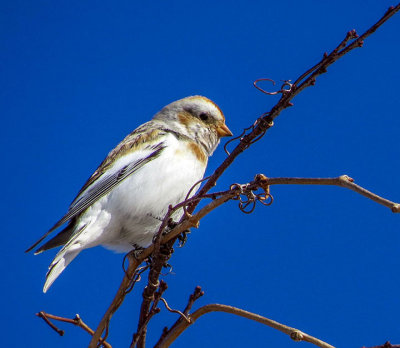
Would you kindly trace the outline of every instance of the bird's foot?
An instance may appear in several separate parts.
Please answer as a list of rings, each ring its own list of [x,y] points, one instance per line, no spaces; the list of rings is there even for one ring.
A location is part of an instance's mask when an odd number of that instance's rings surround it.
[[[183,247],[185,244],[187,240],[187,234],[191,233],[190,232],[190,230],[188,229],[184,231],[177,237],[179,242],[178,247]],[[171,218],[168,222],[168,229],[163,233],[165,234],[169,233],[172,229],[176,227],[180,223],[173,221]]]
[[[168,222],[168,227],[171,229],[175,228],[178,224],[178,222],[174,221],[171,217]]]
[[[145,248],[141,247],[136,244],[131,245],[133,246],[133,250],[131,252],[132,256],[137,260],[139,260],[139,258],[141,254]]]
[[[187,235],[188,234],[190,233],[190,230],[188,229],[184,231],[178,236],[178,240],[179,242],[178,247],[183,247],[187,241],[188,238]]]

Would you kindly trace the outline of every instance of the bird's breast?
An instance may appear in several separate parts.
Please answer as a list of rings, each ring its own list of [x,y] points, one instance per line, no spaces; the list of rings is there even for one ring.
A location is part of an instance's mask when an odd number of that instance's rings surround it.
[[[106,200],[104,208],[111,213],[112,219],[110,226],[113,226],[114,235],[119,228],[119,239],[143,246],[151,243],[152,236],[157,230],[170,205],[175,205],[185,199],[192,186],[203,177],[207,162],[207,156],[197,147],[181,140],[179,141],[174,138],[168,140],[160,156],[147,163],[136,172],[132,174],[111,191]],[[174,217],[179,219],[180,212]],[[196,193],[195,188],[190,195]]]

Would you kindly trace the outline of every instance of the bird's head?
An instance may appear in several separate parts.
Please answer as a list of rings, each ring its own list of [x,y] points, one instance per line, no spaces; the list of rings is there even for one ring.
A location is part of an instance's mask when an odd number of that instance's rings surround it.
[[[210,156],[217,146],[221,137],[232,136],[231,132],[225,123],[225,118],[220,108],[214,102],[207,98],[202,96],[191,96],[176,101],[166,106],[154,116],[154,119],[166,123],[170,129],[186,136],[194,140],[205,149]]]

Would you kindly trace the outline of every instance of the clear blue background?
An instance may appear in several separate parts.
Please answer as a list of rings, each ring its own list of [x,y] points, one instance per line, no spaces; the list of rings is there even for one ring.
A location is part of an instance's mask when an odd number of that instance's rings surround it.
[[[67,333],[61,338],[33,314],[41,310],[72,318],[77,312],[94,329],[112,299],[123,275],[121,267],[122,256],[97,247],[82,253],[59,278],[47,294],[42,293],[45,272],[56,251],[34,256],[23,251],[65,213],[69,203],[106,154],[127,134],[169,102],[189,95],[202,94],[214,100],[224,111],[229,127],[237,135],[279,99],[263,95],[251,86],[254,79],[262,77],[293,80],[330,50],[353,28],[362,33],[394,3],[390,1],[191,1],[15,1],[1,1],[0,34],[2,186],[1,281],[3,347],[85,347],[90,336],[75,326],[59,324]],[[215,302],[233,305],[294,326],[339,347],[357,347],[400,342],[399,318],[400,308],[400,216],[342,187],[272,187],[275,203],[270,207],[259,206],[252,215],[242,215],[234,201],[207,216],[182,249],[177,249],[172,261],[174,273],[164,277],[170,286],[165,296],[171,307],[182,309],[195,286],[201,284],[206,294],[194,307]],[[392,200],[400,201],[399,92],[400,14],[396,15],[359,48],[338,62],[310,88],[296,98],[293,107],[283,112],[265,138],[242,155],[218,182],[218,189],[226,189],[232,183],[250,181],[257,172],[270,176],[330,177],[348,173],[361,185]],[[284,347],[311,346],[307,343],[294,343],[287,336],[257,323],[225,314],[211,314],[200,319],[176,341],[175,347]],[[128,347],[136,325],[143,281],[130,295],[112,320],[109,341],[115,347]],[[157,341],[164,325],[171,325],[178,317],[163,310],[150,324],[148,337],[149,347]],[[225,156],[221,146],[210,160],[208,172],[212,172]]]

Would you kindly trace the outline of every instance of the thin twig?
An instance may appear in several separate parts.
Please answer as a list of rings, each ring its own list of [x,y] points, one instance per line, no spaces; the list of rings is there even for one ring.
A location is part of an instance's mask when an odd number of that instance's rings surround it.
[[[53,319],[59,318],[46,313],[43,311],[36,313],[36,317],[37,316],[41,318],[55,331],[61,336],[65,335],[65,331],[60,329],[49,320],[50,316]]]
[[[203,292],[200,286],[196,286],[195,290],[194,291],[189,297],[188,302],[185,308],[182,313],[184,316],[179,317],[169,330],[168,327],[164,327],[162,334],[159,340],[156,345],[156,346],[165,339],[164,338],[165,336],[169,334],[170,331],[175,330],[175,327],[179,325],[179,324],[183,319],[184,317],[186,321],[188,319],[188,315],[193,305],[198,299],[204,295],[204,290]]]
[[[223,312],[232,314],[247,318],[248,319],[256,321],[280,331],[288,335],[292,339],[296,341],[305,341],[313,344],[319,347],[326,348],[334,348],[333,346],[321,340],[294,328],[282,324],[275,321],[251,312],[246,311],[235,307],[221,304],[208,304],[198,309],[189,316],[190,322],[186,321],[181,321],[174,329],[169,331],[164,337],[163,340],[158,342],[155,347],[160,348],[169,347],[182,333],[186,329],[196,321],[200,317],[205,314],[212,312]]]
[[[344,175],[334,178],[289,178],[285,177],[277,178],[265,178],[265,185],[270,185],[331,185],[344,187],[354,191],[384,206],[389,208],[394,213],[400,213],[400,204],[393,202],[378,195],[354,183],[353,179],[346,175]]]
[[[170,311],[170,312],[178,314],[184,319],[188,322],[190,322],[190,319],[182,312],[178,310],[175,310],[170,307],[167,302],[164,298],[160,298],[160,299],[164,304],[168,311]]]
[[[147,326],[148,323],[152,317],[160,312],[160,308],[157,307],[159,302],[167,288],[167,284],[162,280],[161,280],[158,287],[158,291],[155,292],[151,300],[149,300],[149,305],[153,300],[152,306],[145,312],[141,312],[140,316],[142,319],[142,313],[146,314],[140,322],[139,320],[138,328],[137,332],[133,336],[130,348],[134,348],[136,345],[144,347],[146,338]],[[143,292],[143,296],[145,296],[145,292]],[[143,309],[143,303],[142,306]]]
[[[394,344],[396,345],[393,345],[388,341],[386,342],[382,345],[377,346],[369,347],[368,348],[400,348],[400,345]],[[365,347],[361,347],[363,348],[367,348],[368,347],[363,346]]]
[[[87,324],[83,322],[83,321],[78,314],[72,319],[58,316],[47,313],[43,311],[36,313],[37,316],[42,318],[47,324],[59,334],[63,336],[65,332],[62,330],[57,328],[50,320],[50,319],[62,322],[64,322],[72,324],[81,328],[88,333],[93,336],[94,332]],[[101,344],[106,348],[112,348],[112,346],[104,340],[100,339]]]
[[[188,302],[183,312],[186,316],[188,314],[192,307],[195,302],[196,301],[201,297],[204,295],[204,290],[203,292],[200,286],[197,286],[194,291],[193,294],[190,295],[189,298]]]

